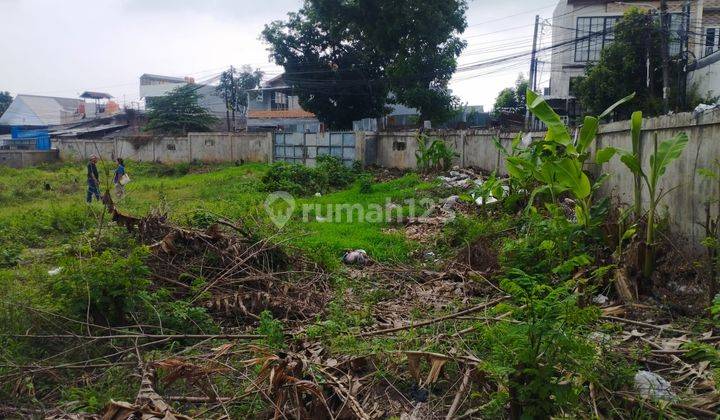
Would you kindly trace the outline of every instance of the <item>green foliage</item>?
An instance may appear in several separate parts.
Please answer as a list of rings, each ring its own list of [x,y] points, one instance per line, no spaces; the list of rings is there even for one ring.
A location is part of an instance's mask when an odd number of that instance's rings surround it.
[[[291,164],[283,162],[277,162],[272,165],[269,171],[262,177],[263,190],[271,192],[276,191],[284,191],[294,195],[305,196],[320,192],[324,193],[334,189],[347,187],[356,179],[357,173],[343,165],[342,161],[335,157],[327,155],[317,157],[317,164],[315,168],[308,167],[300,164]]]
[[[711,168],[702,168],[698,170],[698,173],[709,182],[715,184],[718,194],[707,198],[706,203],[706,219],[703,224],[706,236],[701,243],[708,249],[708,260],[711,270],[710,270],[713,282],[712,292],[717,292],[720,285],[720,159],[716,159]],[[716,206],[717,210],[714,219],[712,215],[712,206]]]
[[[599,120],[611,113],[614,109],[631,100],[635,95],[628,96],[614,103],[598,117],[587,116],[577,138],[574,142],[568,128],[545,100],[533,91],[527,90],[527,105],[531,112],[547,126],[547,133],[544,140],[533,142],[525,151],[517,151],[513,144],[513,156],[506,153],[506,162],[509,174],[519,184],[528,184],[528,180],[532,178],[541,184],[530,195],[529,205],[532,206],[535,198],[538,194],[549,194],[555,203],[559,194],[569,193],[575,202],[575,213],[577,222],[587,227],[600,222],[591,218],[592,194],[600,185],[605,177],[600,177],[593,185],[582,167],[589,156],[589,148],[596,136]]]
[[[216,91],[222,96],[226,103],[227,109],[234,112],[247,106],[247,91],[260,87],[261,82],[264,74],[259,68],[254,70],[249,66],[243,66],[240,71],[231,66],[229,70],[224,71],[221,75]]]
[[[645,253],[645,260],[643,270],[644,278],[649,279],[654,269],[655,227],[655,220],[658,203],[663,198],[658,189],[659,183],[671,163],[680,157],[689,140],[687,134],[683,132],[671,139],[658,144],[656,134],[654,140],[654,153],[650,157],[650,167],[648,173],[643,169],[639,155],[618,150],[621,155],[621,161],[628,167],[635,177],[641,178],[646,184],[649,195],[649,206],[645,239],[647,249]],[[635,136],[635,130],[640,131],[633,120],[633,136]]]
[[[198,104],[197,86],[189,84],[175,89],[164,96],[154,98],[151,109],[148,113],[148,122],[143,129],[147,131],[154,131],[162,133],[179,134],[195,131],[210,131],[212,127],[218,120],[204,108]]]
[[[556,274],[569,274],[566,266],[562,266],[577,257],[592,253],[592,249],[587,245],[591,237],[585,228],[569,221],[563,211],[559,207],[548,205],[547,210],[550,217],[542,217],[537,214],[530,214],[524,219],[525,231],[515,239],[505,241],[500,254],[500,262],[505,269],[521,268],[529,274],[536,275],[555,273]]]
[[[256,334],[265,336],[265,343],[270,349],[277,350],[284,348],[284,330],[282,322],[275,319],[270,311],[266,310],[260,314],[259,326],[255,330]]]
[[[373,192],[373,179],[372,175],[368,174],[364,174],[359,177],[359,192],[362,194],[369,194]]]
[[[421,133],[416,136],[418,147],[416,154],[416,160],[418,169],[424,172],[439,171],[449,170],[452,165],[452,161],[457,155],[453,149],[444,140],[428,137],[425,133]]]
[[[88,386],[69,386],[61,388],[62,400],[68,402],[72,402],[73,410],[77,412],[94,413],[101,412],[111,400],[122,401],[131,401],[137,394],[136,384],[127,379],[133,373],[126,368],[121,366],[115,366],[107,369],[100,377],[98,381]]]
[[[12,102],[13,98],[12,97],[8,91],[0,91],[0,116],[5,112]]]
[[[144,261],[148,254],[148,249],[136,246],[127,257],[110,250],[86,259],[67,258],[62,262],[63,270],[52,285],[53,293],[62,301],[70,316],[83,319],[88,313],[97,324],[123,325],[128,313],[139,309],[142,304],[141,294],[150,284],[148,279],[150,272]]]
[[[501,322],[487,329],[478,344],[491,370],[508,382],[510,413],[518,418],[547,418],[563,410],[571,409],[577,402],[582,390],[582,382],[593,375],[593,370],[596,360],[596,349],[583,337],[587,332],[586,326],[596,320],[599,314],[596,308],[580,308],[577,304],[577,295],[572,293],[572,284],[551,287],[542,275],[534,276],[513,268],[501,283],[501,287],[513,297],[513,318],[520,323]]]
[[[524,117],[526,112],[526,92],[529,86],[528,81],[521,73],[517,79],[513,88],[506,88],[501,91],[498,96],[493,107],[493,111],[496,115],[502,111],[509,112]]]
[[[603,48],[599,61],[587,68],[585,77],[574,85],[575,93],[583,107],[591,113],[598,113],[612,104],[616,99],[630,92],[638,92],[634,106],[649,115],[657,115],[662,112],[662,85],[661,44],[662,31],[658,21],[652,14],[642,12],[636,8],[631,8],[615,26],[613,42]],[[621,119],[629,117],[631,111],[626,107],[620,107],[616,116]],[[648,54],[650,62],[652,85],[647,89],[647,64]],[[676,64],[671,64],[670,80],[675,80],[679,70]]]
[[[379,117],[387,113],[386,104],[396,102],[418,109],[423,120],[440,121],[451,117],[454,99],[446,87],[456,67],[456,60],[466,43],[458,36],[466,27],[465,12],[468,6],[464,0],[403,0],[388,2],[340,2],[328,0],[310,0],[297,12],[291,13],[286,21],[277,21],[265,26],[262,36],[269,44],[275,63],[284,67],[285,81],[298,91],[301,107],[315,114],[331,128],[350,128],[353,121],[369,117]]]
[[[158,325],[165,330],[185,334],[208,334],[217,333],[219,329],[205,308],[186,301],[175,298],[169,290],[162,288],[152,292],[146,291],[140,292],[139,296],[145,305],[139,308],[137,316],[147,321],[148,325]]]

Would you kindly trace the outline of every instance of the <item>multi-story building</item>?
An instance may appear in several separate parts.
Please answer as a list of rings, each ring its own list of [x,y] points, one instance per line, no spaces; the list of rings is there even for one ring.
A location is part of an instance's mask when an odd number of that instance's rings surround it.
[[[226,116],[226,105],[224,100],[213,85],[196,83],[192,77],[178,77],[149,74],[144,74],[140,76],[140,86],[139,90],[140,98],[144,98],[146,108],[151,109],[155,98],[166,95],[176,88],[190,84],[197,87],[198,100],[198,104],[204,108],[215,117],[222,119]],[[245,110],[239,110],[238,114],[242,114]]]
[[[314,114],[304,110],[300,106],[298,96],[293,95],[292,88],[285,81],[282,74],[262,84],[260,88],[248,91],[247,127],[248,131],[279,130],[295,132],[318,132],[321,128],[321,124]]]
[[[569,114],[578,107],[572,105],[574,79],[584,76],[586,67],[599,59],[601,50],[614,40],[613,27],[629,7],[636,7],[642,10],[651,10],[659,15],[660,1],[647,1],[567,0],[560,0],[554,12],[552,22],[552,44],[550,85],[546,93],[556,101],[569,100],[566,106]],[[689,62],[693,62],[717,51],[720,46],[720,0],[698,0],[686,1],[668,0],[668,11],[670,18],[669,50],[671,56],[679,56],[683,47],[682,38],[688,25]],[[689,9],[689,14],[682,12]]]

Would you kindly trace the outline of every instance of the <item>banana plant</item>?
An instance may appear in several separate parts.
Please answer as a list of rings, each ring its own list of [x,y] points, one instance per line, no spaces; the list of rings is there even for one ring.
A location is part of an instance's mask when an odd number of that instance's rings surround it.
[[[643,275],[647,280],[652,274],[655,267],[655,220],[658,204],[663,197],[659,193],[658,186],[669,165],[681,156],[689,140],[687,134],[683,132],[670,139],[659,144],[655,133],[653,142],[654,152],[650,159],[650,167],[648,172],[644,172],[640,158],[636,154],[625,153],[621,155],[621,160],[631,171],[635,175],[644,180],[648,190],[649,206],[646,227],[646,249],[643,267]]]
[[[531,175],[542,184],[532,192],[530,204],[538,193],[549,193],[554,202],[558,194],[566,192],[571,194],[576,204],[575,211],[577,222],[589,227],[592,192],[596,190],[605,177],[592,184],[583,169],[584,163],[588,159],[590,147],[596,137],[600,120],[612,113],[614,109],[634,98],[635,94],[630,95],[618,101],[599,116],[586,116],[577,138],[573,139],[568,128],[557,114],[541,96],[529,89],[526,94],[528,110],[548,127],[544,140],[534,142],[529,146],[530,152],[516,156],[506,157],[509,176],[517,178]]]

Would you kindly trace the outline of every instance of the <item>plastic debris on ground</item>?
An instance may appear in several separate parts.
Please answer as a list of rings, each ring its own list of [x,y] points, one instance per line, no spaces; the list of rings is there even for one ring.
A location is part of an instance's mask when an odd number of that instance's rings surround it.
[[[63,269],[63,267],[58,267],[48,271],[48,275],[53,276],[55,276],[61,273]]]
[[[670,383],[659,375],[648,371],[638,371],[634,377],[635,387],[641,396],[670,401],[676,399],[676,395],[672,392]]]
[[[343,263],[350,265],[359,265],[363,266],[369,264],[370,260],[365,250],[361,249],[357,250],[346,252],[342,259]]]

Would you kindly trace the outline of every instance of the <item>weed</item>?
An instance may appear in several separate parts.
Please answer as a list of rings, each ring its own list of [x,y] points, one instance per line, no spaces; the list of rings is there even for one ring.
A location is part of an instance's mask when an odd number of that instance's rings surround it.
[[[265,336],[265,343],[270,349],[277,350],[284,348],[284,331],[282,322],[275,319],[270,311],[266,310],[260,314],[259,326],[254,330],[257,334]]]
[[[416,138],[418,145],[418,150],[416,153],[416,160],[418,169],[424,172],[448,170],[451,167],[453,158],[458,156],[452,148],[444,140],[428,137],[425,133],[420,133]]]

